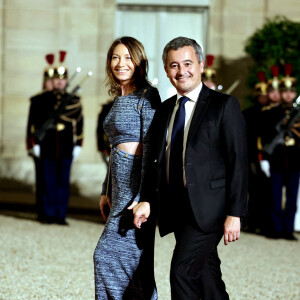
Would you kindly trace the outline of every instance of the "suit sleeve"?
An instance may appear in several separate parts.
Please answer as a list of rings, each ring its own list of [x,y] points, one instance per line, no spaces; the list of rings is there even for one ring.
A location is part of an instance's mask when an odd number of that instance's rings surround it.
[[[241,113],[239,104],[236,98],[230,97],[226,103],[224,108],[221,127],[223,139],[225,146],[227,161],[226,188],[227,192],[226,197],[226,214],[232,216],[245,216],[247,209],[247,186],[248,178],[247,155],[247,147],[246,128],[244,119],[242,113]]]
[[[150,129],[157,106],[156,104],[161,102],[159,94],[156,88],[149,88],[149,92],[146,93],[143,106],[141,110],[141,132],[142,136],[141,138],[143,145],[142,164],[141,175],[141,179],[139,191],[138,195],[137,195],[133,201],[140,202],[141,195],[141,191],[143,188],[143,186],[148,183],[144,181],[146,180],[146,174],[147,174],[151,165],[150,157],[151,153],[152,144],[153,140],[151,138],[151,133]]]

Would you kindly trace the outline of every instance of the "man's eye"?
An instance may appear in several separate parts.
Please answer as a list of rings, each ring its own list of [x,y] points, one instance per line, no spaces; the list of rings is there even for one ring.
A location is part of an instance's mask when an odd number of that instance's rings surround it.
[[[178,65],[177,64],[173,64],[172,63],[171,68],[177,68]]]

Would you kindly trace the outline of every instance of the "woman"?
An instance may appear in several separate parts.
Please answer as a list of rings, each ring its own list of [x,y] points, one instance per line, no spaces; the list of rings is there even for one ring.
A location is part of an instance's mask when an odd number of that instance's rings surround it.
[[[107,176],[103,184],[102,194],[100,200],[100,207],[103,218],[107,221],[94,253],[95,279],[95,285],[96,299],[158,299],[155,285],[153,260],[155,225],[154,221],[147,223],[139,230],[134,227],[132,209],[139,201],[141,187],[143,183],[144,173],[148,165],[149,143],[148,130],[152,120],[155,110],[160,103],[160,97],[157,90],[148,83],[147,78],[148,61],[142,44],[132,37],[123,37],[114,41],[108,52],[106,65],[107,83],[109,94],[115,96],[114,103],[104,122],[103,126],[112,148]],[[110,211],[108,215],[104,209],[108,204]]]

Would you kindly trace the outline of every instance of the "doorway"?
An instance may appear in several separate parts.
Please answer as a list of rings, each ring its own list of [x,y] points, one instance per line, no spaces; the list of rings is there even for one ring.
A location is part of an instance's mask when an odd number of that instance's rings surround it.
[[[172,39],[179,36],[185,36],[196,40],[203,48],[204,53],[206,48],[208,16],[208,7],[194,6],[158,6],[136,5],[128,5],[118,4],[116,15],[115,37],[125,36],[130,36],[134,37],[143,43],[149,62],[149,70],[148,77],[151,83],[158,88],[162,101],[177,93],[175,89],[170,83],[164,71],[162,60],[162,54],[164,46]]]

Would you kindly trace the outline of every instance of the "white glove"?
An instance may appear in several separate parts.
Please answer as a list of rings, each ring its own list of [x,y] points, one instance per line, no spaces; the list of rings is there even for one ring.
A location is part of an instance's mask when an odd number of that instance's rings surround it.
[[[269,177],[270,177],[271,173],[270,175],[270,165],[269,161],[265,160],[261,160],[263,161],[260,161],[260,165],[261,169],[266,176]]]
[[[40,145],[37,144],[33,146],[32,151],[33,155],[38,158],[40,158]]]
[[[81,151],[82,147],[77,145],[73,148],[73,154],[72,152],[73,160],[76,160]]]

